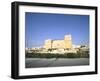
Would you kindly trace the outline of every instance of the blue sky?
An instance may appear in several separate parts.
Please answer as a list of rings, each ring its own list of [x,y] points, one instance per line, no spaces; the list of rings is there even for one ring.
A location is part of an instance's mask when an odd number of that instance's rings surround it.
[[[85,43],[85,45],[89,44],[89,16],[87,15],[79,15],[63,14],[59,14],[43,13],[36,13],[26,12],[25,15],[25,46],[29,48],[34,47],[38,47],[43,46],[45,40],[48,39],[61,39],[63,40],[65,35],[70,34],[72,35],[72,40],[73,44],[80,45],[84,45]]]

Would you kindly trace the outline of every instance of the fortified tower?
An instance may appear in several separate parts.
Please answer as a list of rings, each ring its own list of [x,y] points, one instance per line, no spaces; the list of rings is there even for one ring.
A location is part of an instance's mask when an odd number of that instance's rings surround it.
[[[70,49],[72,48],[72,39],[71,35],[65,35],[64,39],[65,43],[65,48]]]
[[[64,39],[62,40],[50,40],[52,39],[45,40],[45,43],[43,47],[47,49],[57,48],[58,49],[71,49],[72,47],[72,39],[71,35],[65,35]]]
[[[45,41],[44,48],[48,49],[52,48],[52,40],[50,39],[46,40]]]

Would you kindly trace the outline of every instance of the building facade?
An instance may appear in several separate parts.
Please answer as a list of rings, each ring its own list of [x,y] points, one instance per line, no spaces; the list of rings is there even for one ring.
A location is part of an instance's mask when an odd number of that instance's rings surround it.
[[[45,42],[43,48],[48,49],[72,49],[72,39],[71,35],[65,35],[64,39],[62,40],[50,40],[52,39],[45,40]]]

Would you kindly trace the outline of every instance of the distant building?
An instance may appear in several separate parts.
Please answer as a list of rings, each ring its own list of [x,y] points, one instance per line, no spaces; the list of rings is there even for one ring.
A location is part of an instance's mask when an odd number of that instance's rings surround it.
[[[48,49],[54,49],[52,48],[59,49],[57,48],[62,49],[72,49],[72,39],[71,35],[65,35],[64,39],[62,40],[50,40],[52,39],[45,40],[45,44],[44,44],[43,48]]]
[[[41,54],[47,53],[60,54],[73,53],[77,53],[78,52],[84,54],[82,53],[87,54],[89,53],[89,46],[87,45],[76,45],[72,44],[72,36],[70,35],[65,35],[63,40],[50,40],[52,39],[45,40],[45,42],[43,46],[41,47],[40,47],[26,48],[26,53],[43,53]]]
[[[80,48],[82,46],[80,45],[73,45],[73,48]]]

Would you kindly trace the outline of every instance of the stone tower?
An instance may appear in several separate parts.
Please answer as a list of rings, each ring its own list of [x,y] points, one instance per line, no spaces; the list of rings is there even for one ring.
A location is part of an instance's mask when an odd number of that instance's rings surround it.
[[[48,49],[52,48],[52,40],[50,39],[46,40],[45,41],[44,48]]]
[[[62,40],[50,40],[52,39],[45,40],[45,43],[43,47],[47,49],[57,48],[58,49],[72,49],[72,39],[71,35],[65,35],[64,39]]]
[[[72,39],[71,35],[65,35],[64,39],[65,43],[65,48],[70,49],[72,48]]]

